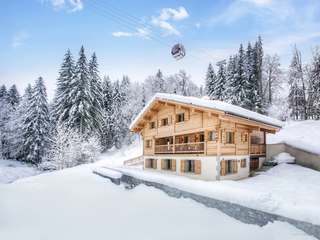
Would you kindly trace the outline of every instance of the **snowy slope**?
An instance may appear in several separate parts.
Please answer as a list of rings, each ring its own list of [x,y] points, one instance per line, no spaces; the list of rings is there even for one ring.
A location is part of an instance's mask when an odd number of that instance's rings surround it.
[[[34,167],[31,166],[21,162],[10,160],[1,160],[0,158],[0,184],[3,183],[10,183],[18,179],[40,174],[41,172]]]
[[[295,122],[288,122],[279,132],[274,135],[269,133],[267,136],[267,144],[285,143],[294,147],[307,151],[317,154],[320,154],[320,121],[310,120],[305,121]]]
[[[252,225],[244,224],[214,209],[207,208],[191,200],[171,198],[159,190],[141,185],[134,189],[129,191],[120,186],[116,186],[106,179],[92,174],[92,170],[97,165],[91,164],[23,179],[7,185],[0,185],[0,239],[13,240],[29,239],[38,240],[101,239],[133,239],[146,240],[181,239],[185,240],[192,239],[233,239],[244,240],[256,239],[263,240],[278,239],[303,240],[314,239],[303,232],[286,223],[278,222],[271,223],[263,227]]]

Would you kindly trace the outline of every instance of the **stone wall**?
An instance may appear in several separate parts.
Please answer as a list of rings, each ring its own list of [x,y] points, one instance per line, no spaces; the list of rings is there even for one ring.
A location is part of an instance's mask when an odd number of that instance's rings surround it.
[[[295,157],[296,159],[296,163],[300,165],[320,171],[320,155],[315,154],[299,149],[283,143],[278,143],[280,144],[268,144],[267,147],[267,160],[273,159],[272,158],[272,157],[282,152],[286,152]]]

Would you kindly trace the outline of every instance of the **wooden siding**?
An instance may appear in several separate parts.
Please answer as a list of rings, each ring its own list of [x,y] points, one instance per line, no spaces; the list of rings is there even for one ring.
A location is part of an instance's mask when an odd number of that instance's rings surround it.
[[[188,154],[192,155],[197,154],[213,156],[216,155],[248,155],[254,151],[257,154],[265,154],[263,145],[257,151],[255,146],[251,147],[250,143],[251,135],[261,135],[260,130],[267,131],[263,123],[260,129],[256,123],[250,125],[248,121],[243,120],[239,121],[237,118],[224,115],[218,112],[201,110],[190,107],[189,108],[184,104],[176,104],[160,102],[154,105],[154,108],[149,111],[147,116],[143,117],[141,134],[143,138],[144,148],[144,155],[165,154]],[[176,136],[187,136],[200,133],[205,135],[203,140],[193,139],[186,143],[177,142]],[[164,138],[169,137],[173,139],[173,142],[167,143],[156,144],[156,139]],[[210,131],[215,132],[217,138],[213,141],[208,141],[208,135]],[[184,113],[184,122],[176,122],[177,115]],[[231,143],[227,141],[228,132],[232,132],[234,141]],[[146,140],[152,140],[152,147],[147,149],[146,145]],[[162,127],[162,119],[168,118],[168,125]],[[155,128],[151,128],[151,122],[154,122]]]

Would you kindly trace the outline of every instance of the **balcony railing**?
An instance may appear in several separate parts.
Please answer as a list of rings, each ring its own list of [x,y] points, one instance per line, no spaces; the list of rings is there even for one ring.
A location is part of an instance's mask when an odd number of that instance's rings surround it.
[[[155,153],[199,153],[204,152],[204,147],[205,143],[203,142],[195,142],[193,143],[188,143],[178,144],[172,145],[174,144],[160,145],[155,145]]]
[[[193,153],[204,152],[204,142],[195,142],[193,143],[187,143],[179,144],[175,144],[175,152],[178,153]]]
[[[173,153],[174,145],[172,144],[168,144],[164,145],[155,145],[155,153]]]
[[[265,155],[266,151],[266,145],[264,144],[251,144],[250,147],[250,154],[253,155]]]

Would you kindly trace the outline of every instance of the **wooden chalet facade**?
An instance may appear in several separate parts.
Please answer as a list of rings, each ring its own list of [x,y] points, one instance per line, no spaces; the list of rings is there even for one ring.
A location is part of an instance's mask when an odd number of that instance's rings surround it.
[[[156,94],[133,122],[130,127],[131,131],[141,134],[143,141],[143,147],[144,169],[170,172],[176,174],[207,180],[232,179],[239,179],[247,177],[251,171],[260,167],[266,156],[266,133],[274,133],[281,128],[281,122],[263,115],[229,104],[222,102],[169,94]]]

